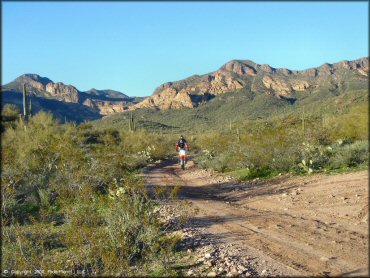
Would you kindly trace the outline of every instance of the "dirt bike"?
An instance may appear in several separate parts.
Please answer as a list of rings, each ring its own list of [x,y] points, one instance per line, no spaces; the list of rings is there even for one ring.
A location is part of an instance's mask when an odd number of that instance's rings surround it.
[[[181,166],[182,170],[186,169],[185,168],[186,160],[186,151],[182,149],[180,149],[179,154],[179,162]]]

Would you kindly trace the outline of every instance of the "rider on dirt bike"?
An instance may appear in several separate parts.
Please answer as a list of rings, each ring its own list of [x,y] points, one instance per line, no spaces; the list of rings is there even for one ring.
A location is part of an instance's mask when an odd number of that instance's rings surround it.
[[[187,152],[188,150],[188,145],[186,140],[183,135],[181,135],[176,145],[176,151],[180,151],[179,152],[182,150]],[[180,152],[179,154],[179,163],[180,161]],[[186,159],[185,162],[186,164]]]

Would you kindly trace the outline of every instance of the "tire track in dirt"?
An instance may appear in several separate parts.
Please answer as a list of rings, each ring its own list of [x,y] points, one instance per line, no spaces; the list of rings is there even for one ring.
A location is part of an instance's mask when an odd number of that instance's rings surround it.
[[[216,242],[237,243],[241,256],[255,257],[262,262],[257,268],[269,268],[270,275],[361,275],[366,276],[368,272],[368,214],[366,210],[368,206],[368,177],[366,171],[341,175],[304,177],[283,177],[273,180],[242,184],[231,181],[223,181],[218,175],[211,175],[195,168],[192,162],[187,163],[188,168],[183,172],[174,161],[167,161],[144,172],[149,184],[167,186],[182,185],[181,198],[192,201],[199,209],[200,213],[192,219],[193,225],[203,228],[208,237],[214,238]]]

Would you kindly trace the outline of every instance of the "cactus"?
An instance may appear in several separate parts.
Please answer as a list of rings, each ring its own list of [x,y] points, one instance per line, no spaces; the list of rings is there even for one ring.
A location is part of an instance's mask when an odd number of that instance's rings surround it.
[[[304,109],[303,107],[302,118],[302,125],[303,135],[305,132],[305,118]]]
[[[230,118],[229,123],[229,128],[231,132],[232,129],[232,122]]]
[[[26,84],[23,84],[23,114],[24,115],[20,114],[20,121],[21,125],[23,125],[25,130],[27,130],[27,125],[28,116],[29,116],[27,112],[27,97]]]
[[[23,115],[25,119],[26,119],[28,115],[27,112],[27,97],[26,84],[24,84],[23,87]]]
[[[134,118],[132,112],[130,113],[129,126],[131,132],[137,131],[136,130],[136,126],[134,120]]]
[[[238,141],[239,142],[240,141],[240,137],[239,128],[237,128],[237,132],[236,133]]]
[[[32,117],[32,100],[30,97],[29,110],[29,117]]]

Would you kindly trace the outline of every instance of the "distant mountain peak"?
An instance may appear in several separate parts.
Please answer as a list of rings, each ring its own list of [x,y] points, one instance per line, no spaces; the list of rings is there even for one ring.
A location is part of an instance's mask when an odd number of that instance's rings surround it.
[[[231,60],[222,66],[217,72],[226,71],[235,73],[239,75],[243,75],[248,74],[254,76],[255,76],[257,69],[257,64],[250,60]]]
[[[45,86],[46,85],[49,83],[53,83],[53,81],[46,77],[41,77],[40,75],[32,73],[27,73],[22,75],[15,79],[18,81],[24,80],[25,81],[30,80],[41,83],[41,84]]]
[[[99,89],[93,88],[85,92],[85,93],[94,95],[99,96],[106,96],[114,98],[128,98],[130,97],[119,91],[114,90],[110,89]]]
[[[98,117],[96,114],[106,115],[127,110],[130,105],[137,103],[138,99],[126,95],[118,91],[108,89],[100,90],[93,88],[90,90],[85,92],[78,90],[74,85],[67,85],[61,82],[54,82],[48,78],[32,73],[28,73],[20,76],[11,82],[2,86],[2,92],[9,93],[11,94],[2,94],[8,98],[16,99],[22,97],[23,87],[25,84],[26,86],[28,96],[36,97],[34,103],[42,103],[47,99],[46,103],[52,104],[52,100],[72,104],[69,106],[65,106],[61,103],[61,107],[69,107],[78,109],[86,112],[86,107],[89,107],[91,113]]]

